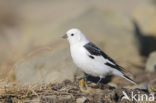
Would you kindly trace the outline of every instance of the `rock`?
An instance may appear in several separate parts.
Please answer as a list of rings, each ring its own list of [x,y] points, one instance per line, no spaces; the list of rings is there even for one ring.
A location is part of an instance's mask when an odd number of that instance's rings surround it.
[[[155,79],[151,81],[148,87],[149,91],[149,92],[154,93],[156,93],[156,79]]]
[[[144,83],[140,89],[146,92],[150,91],[148,89],[148,83]]]
[[[146,1],[148,2],[143,2],[138,5],[134,10],[133,14],[132,14],[134,19],[135,19],[136,22],[134,28],[135,26],[135,38],[137,42],[136,41],[136,46],[137,46],[139,51],[142,56],[147,56],[145,57],[149,56],[150,53],[156,50],[156,28],[155,30],[156,26],[156,3],[155,3],[151,0]]]
[[[152,52],[154,53],[151,53],[146,63],[146,70],[151,71],[156,71],[156,52]]]
[[[137,21],[133,20],[134,28],[134,36],[136,47],[138,50],[141,56],[147,56],[145,57],[149,56],[150,53],[156,50],[156,44],[155,46],[156,42],[156,38],[154,36],[150,35],[148,35],[142,32],[141,28],[139,26]]]
[[[77,98],[76,101],[76,103],[86,103],[87,98],[85,97],[80,97],[82,98]]]
[[[156,16],[156,3],[152,2],[152,0],[148,0],[147,2],[141,3],[134,9],[133,16],[137,21],[139,24],[142,30],[145,34],[152,35],[156,37],[156,28],[155,30],[156,26],[156,18],[155,20]]]
[[[53,54],[49,54],[45,56],[36,57],[26,60],[25,60],[21,63],[16,64],[15,70],[16,78],[16,79],[22,83],[32,83],[49,82],[61,82],[67,79],[73,81],[74,79],[74,75],[78,72],[77,68],[72,61],[70,55],[69,57],[69,52],[67,49],[67,48]]]
[[[52,95],[54,96],[45,96],[40,98],[40,103],[65,103],[63,102],[67,103],[70,103],[75,102],[71,99],[73,98],[69,95],[59,96]]]

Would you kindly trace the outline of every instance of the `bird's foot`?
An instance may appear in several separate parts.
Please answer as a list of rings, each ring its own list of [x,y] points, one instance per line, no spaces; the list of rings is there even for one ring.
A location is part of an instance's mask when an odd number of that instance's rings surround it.
[[[97,85],[94,85],[90,86],[91,88],[98,89],[100,87]]]
[[[101,88],[101,86],[102,86],[100,82],[101,82],[102,78],[100,78],[98,82],[97,81],[96,85],[90,87],[97,89],[97,88]]]
[[[88,86],[95,89],[97,89],[101,88],[102,84],[100,83],[96,84],[95,84]]]

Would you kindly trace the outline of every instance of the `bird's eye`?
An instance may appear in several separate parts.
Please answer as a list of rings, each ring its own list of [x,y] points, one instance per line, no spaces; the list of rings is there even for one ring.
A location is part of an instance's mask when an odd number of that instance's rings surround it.
[[[74,34],[71,34],[71,36],[74,36]]]

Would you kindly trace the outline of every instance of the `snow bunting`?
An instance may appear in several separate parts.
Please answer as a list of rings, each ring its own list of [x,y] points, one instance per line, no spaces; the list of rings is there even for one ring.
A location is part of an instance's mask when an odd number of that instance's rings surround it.
[[[99,48],[94,44],[88,40],[84,34],[78,29],[74,29],[76,28],[66,31],[68,32],[63,36],[63,38],[67,38],[69,42],[70,46],[70,50],[72,58],[75,64],[83,71],[88,74],[92,76],[99,77],[100,77],[99,82],[98,80],[97,85],[102,79],[103,78],[108,75],[112,75],[119,76],[126,79],[127,80],[134,84],[136,84],[133,80],[126,75],[124,73],[125,69],[117,64],[114,60],[107,55]]]

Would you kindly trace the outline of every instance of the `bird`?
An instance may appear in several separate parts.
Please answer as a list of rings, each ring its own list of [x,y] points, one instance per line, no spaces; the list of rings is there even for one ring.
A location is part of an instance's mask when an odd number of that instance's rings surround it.
[[[87,39],[85,35],[78,29],[77,28],[73,28],[69,30],[68,30],[65,35],[62,36],[63,38],[68,40],[69,41],[71,57],[72,57],[73,61],[76,65],[79,68],[85,73],[92,76],[97,77],[99,77],[97,84],[98,85],[102,79],[109,75],[113,75],[121,77],[125,79],[134,84],[136,84],[137,83],[125,74],[126,71],[128,71],[119,65],[110,57],[105,53],[98,47],[93,43]]]

